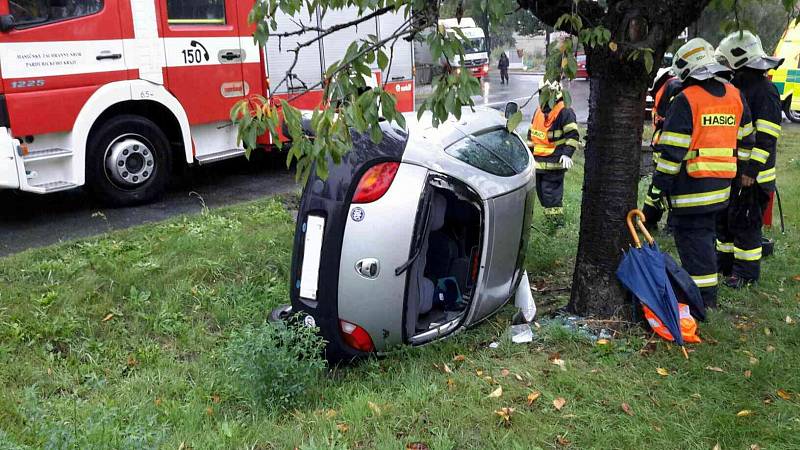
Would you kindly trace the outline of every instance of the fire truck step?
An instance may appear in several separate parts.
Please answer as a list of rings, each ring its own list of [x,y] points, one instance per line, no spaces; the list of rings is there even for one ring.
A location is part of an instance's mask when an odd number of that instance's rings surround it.
[[[55,181],[34,185],[29,186],[34,192],[43,193],[50,193],[65,190],[71,189],[78,186],[76,184],[71,182],[65,181]]]
[[[211,154],[201,155],[196,156],[197,162],[201,165],[241,156],[245,154],[245,149],[231,149]]]
[[[57,148],[52,148],[48,149],[35,150],[30,152],[22,158],[25,162],[29,162],[60,158],[72,156],[72,151],[67,149]]]

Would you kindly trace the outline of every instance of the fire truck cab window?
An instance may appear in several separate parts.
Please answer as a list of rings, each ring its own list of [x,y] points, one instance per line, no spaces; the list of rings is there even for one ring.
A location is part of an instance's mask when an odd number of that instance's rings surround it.
[[[19,27],[31,26],[41,24],[89,15],[99,12],[103,7],[103,0],[11,0],[9,3],[10,14],[14,17],[15,25]]]
[[[220,25],[226,23],[225,14],[225,0],[167,0],[168,18],[168,23],[180,25],[184,24],[193,25]]]

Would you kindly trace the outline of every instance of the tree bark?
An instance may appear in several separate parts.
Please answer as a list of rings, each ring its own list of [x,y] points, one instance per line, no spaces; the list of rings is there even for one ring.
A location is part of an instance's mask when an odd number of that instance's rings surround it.
[[[573,279],[573,287],[569,309],[576,314],[606,317],[619,316],[628,317],[631,309],[627,305],[625,292],[617,280],[615,273],[624,249],[628,247],[630,240],[625,223],[626,213],[636,207],[641,153],[641,140],[645,101],[646,78],[623,83],[614,78],[612,73],[600,75],[594,71],[590,81],[589,114],[591,118],[588,125],[587,136],[588,144],[585,150],[585,168],[578,251]]]

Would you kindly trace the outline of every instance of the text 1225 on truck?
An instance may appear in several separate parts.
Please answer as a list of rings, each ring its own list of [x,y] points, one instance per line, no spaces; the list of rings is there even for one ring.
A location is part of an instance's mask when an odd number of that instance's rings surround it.
[[[488,75],[489,69],[489,61],[484,30],[476,25],[475,21],[471,18],[462,18],[460,21],[456,18],[439,20],[439,26],[444,28],[447,33],[456,33],[455,29],[459,29],[467,39],[464,43],[464,62],[460,61],[460,57],[456,56],[456,60],[449,63],[460,71],[462,66],[471,72],[474,77],[481,80]],[[441,63],[447,64],[446,60]]]
[[[252,40],[255,27],[247,19],[253,0],[76,0],[69,2],[54,0],[0,0],[0,189],[13,189],[42,194],[75,188],[86,184],[101,200],[117,206],[148,202],[161,194],[174,170],[182,165],[204,164],[244,155],[244,149],[237,142],[237,128],[230,123],[230,108],[238,101],[252,94],[278,98],[295,97],[292,104],[303,109],[320,105],[322,86],[302,95],[302,91],[319,83],[326,67],[342,58],[350,42],[391,33],[405,21],[403,11],[385,14],[352,28],[339,30],[300,50],[300,62],[279,89],[271,89],[269,80],[282,80],[291,66],[294,44],[310,39],[302,35],[271,41],[262,49]],[[398,109],[405,112],[414,110],[413,58],[411,44],[400,39],[395,45],[390,73],[381,73],[376,63],[373,72],[398,98]],[[300,13],[306,26],[325,27],[350,20],[357,12],[357,8]],[[276,17],[281,31],[296,31],[298,21],[283,14]],[[272,145],[268,134],[258,140],[265,147]]]

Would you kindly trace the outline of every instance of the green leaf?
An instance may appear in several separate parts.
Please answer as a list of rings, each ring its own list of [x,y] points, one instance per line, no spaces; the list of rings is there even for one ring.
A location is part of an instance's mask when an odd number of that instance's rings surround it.
[[[652,72],[654,60],[653,62],[653,56],[652,52],[645,51],[643,55],[645,68],[648,73]]]
[[[509,118],[507,122],[507,128],[509,132],[514,132],[518,126],[521,122],[523,117],[521,109],[519,110]]]
[[[377,58],[378,66],[382,71],[386,71],[387,68],[389,63],[389,58],[385,52],[381,49],[380,48],[377,52]]]

